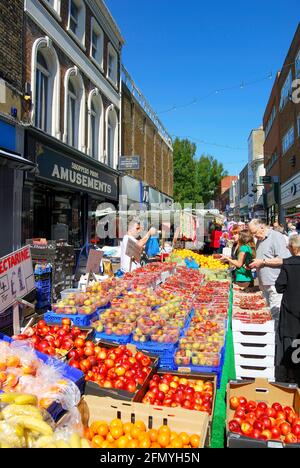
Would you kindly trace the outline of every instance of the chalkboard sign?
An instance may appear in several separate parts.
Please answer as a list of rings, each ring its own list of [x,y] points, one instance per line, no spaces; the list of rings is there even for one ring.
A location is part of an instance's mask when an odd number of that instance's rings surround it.
[[[86,269],[86,273],[92,273],[99,274],[100,264],[102,260],[104,253],[103,251],[99,250],[90,250]]]
[[[130,257],[130,258],[134,258],[135,261],[139,263],[140,263],[142,252],[143,249],[139,246],[137,242],[129,238],[128,240],[126,252],[126,255]]]

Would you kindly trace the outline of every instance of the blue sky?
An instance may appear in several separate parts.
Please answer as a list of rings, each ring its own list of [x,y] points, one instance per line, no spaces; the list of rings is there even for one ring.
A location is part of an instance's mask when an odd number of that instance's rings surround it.
[[[123,61],[126,67],[172,136],[189,137],[197,144],[197,156],[207,152],[220,160],[230,174],[237,174],[247,162],[247,142],[251,129],[259,127],[274,79],[267,78],[271,71],[275,74],[282,66],[299,21],[299,0],[251,0],[244,2],[237,0],[217,0],[213,1],[193,0],[106,0],[107,5],[117,22],[126,41],[123,52]],[[195,104],[168,112],[163,111],[193,102],[194,98],[199,99]],[[232,90],[215,94],[216,89],[236,87]],[[262,80],[249,86],[239,87],[242,83],[257,81]],[[233,147],[227,148],[215,146],[208,143]],[[201,99],[212,92],[211,96]]]

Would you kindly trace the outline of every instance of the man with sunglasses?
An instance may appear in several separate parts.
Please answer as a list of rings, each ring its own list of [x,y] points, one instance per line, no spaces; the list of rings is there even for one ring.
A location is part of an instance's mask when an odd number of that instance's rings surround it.
[[[271,309],[276,328],[278,327],[282,298],[282,294],[278,294],[275,287],[275,284],[279,276],[281,267],[283,263],[283,259],[289,258],[291,255],[287,247],[284,236],[279,232],[273,230],[266,225],[265,222],[259,219],[254,219],[249,224],[249,231],[257,241],[256,248],[256,260],[252,262],[249,266],[252,269],[256,269],[257,271],[260,287]]]

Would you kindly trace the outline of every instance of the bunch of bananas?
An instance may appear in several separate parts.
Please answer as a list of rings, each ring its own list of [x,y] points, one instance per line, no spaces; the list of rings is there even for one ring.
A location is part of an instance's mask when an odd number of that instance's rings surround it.
[[[89,442],[85,439],[82,439],[77,433],[73,433],[67,442],[54,432],[54,424],[45,420],[45,412],[37,407],[38,401],[36,396],[28,394],[10,393],[0,395],[0,448],[90,448]]]

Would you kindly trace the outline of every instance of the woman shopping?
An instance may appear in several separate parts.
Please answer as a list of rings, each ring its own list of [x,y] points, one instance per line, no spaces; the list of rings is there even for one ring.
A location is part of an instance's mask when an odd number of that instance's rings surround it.
[[[239,233],[235,255],[236,259],[228,257],[223,256],[221,260],[228,263],[235,268],[235,283],[242,288],[246,289],[253,286],[254,280],[251,269],[250,270],[249,266],[255,258],[255,244],[252,236],[248,230],[244,230]]]

